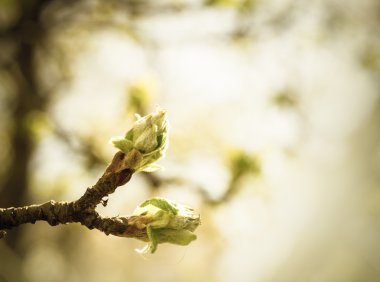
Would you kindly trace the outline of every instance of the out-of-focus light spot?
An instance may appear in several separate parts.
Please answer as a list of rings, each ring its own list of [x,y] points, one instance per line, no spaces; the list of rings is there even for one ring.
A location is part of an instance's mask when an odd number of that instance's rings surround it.
[[[85,54],[78,58],[74,67],[76,79],[74,84],[70,88],[64,99],[61,99],[55,108],[55,113],[61,125],[65,128],[76,131],[85,136],[90,135],[96,130],[101,130],[108,129],[109,136],[115,135],[113,128],[108,125],[117,123],[114,119],[125,113],[125,105],[119,102],[125,91],[126,82],[136,80],[147,73],[147,63],[143,51],[133,41],[128,38],[123,38],[112,33],[101,33],[95,35],[92,39],[92,48]],[[81,112],[80,119],[75,113]],[[104,134],[99,132],[100,135]]]
[[[216,199],[222,195],[225,191],[228,182],[229,176],[227,168],[221,163],[220,159],[214,157],[210,155],[206,157],[203,154],[203,157],[198,156],[194,156],[186,165],[186,169],[183,175],[185,178],[192,179],[196,183],[198,183],[204,190],[205,188],[211,199]]]

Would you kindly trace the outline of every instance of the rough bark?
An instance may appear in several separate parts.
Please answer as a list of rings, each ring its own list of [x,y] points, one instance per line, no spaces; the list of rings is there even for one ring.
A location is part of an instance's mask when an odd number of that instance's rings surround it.
[[[0,238],[5,236],[4,229],[11,229],[23,224],[30,223],[34,224],[37,221],[45,221],[52,226],[60,224],[75,223],[79,223],[90,229],[97,229],[103,232],[107,235],[111,234],[118,236],[141,238],[146,237],[146,229],[139,229],[132,225],[128,224],[128,217],[116,216],[118,217],[104,217],[98,214],[95,209],[98,204],[105,204],[104,198],[115,191],[117,187],[124,185],[130,180],[134,172],[130,169],[118,170],[119,163],[123,161],[124,153],[118,151],[103,175],[93,187],[87,189],[83,195],[78,200],[70,202],[59,202],[51,201],[38,205],[33,205],[21,207],[0,208]]]

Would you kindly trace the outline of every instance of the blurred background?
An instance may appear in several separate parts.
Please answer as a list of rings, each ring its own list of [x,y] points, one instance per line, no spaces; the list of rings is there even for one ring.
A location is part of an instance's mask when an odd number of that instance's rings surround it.
[[[134,113],[147,114],[159,105],[168,111],[171,126],[169,151],[166,158],[160,162],[166,170],[151,174],[140,173],[109,197],[108,206],[97,208],[102,215],[130,214],[141,201],[153,196],[163,196],[193,207],[202,215],[202,225],[197,229],[198,240],[186,247],[160,245],[155,255],[140,255],[134,251],[145,244],[136,240],[107,236],[96,230],[91,231],[77,224],[52,227],[43,222],[22,226],[8,232],[8,236],[0,241],[0,281],[94,281],[209,281],[213,282],[378,281],[380,273],[380,2],[376,0],[323,0],[311,1],[289,0],[65,0],[0,0],[0,207],[21,206],[51,200],[74,201],[100,177],[116,150],[108,142],[111,137],[123,135],[134,121]]]

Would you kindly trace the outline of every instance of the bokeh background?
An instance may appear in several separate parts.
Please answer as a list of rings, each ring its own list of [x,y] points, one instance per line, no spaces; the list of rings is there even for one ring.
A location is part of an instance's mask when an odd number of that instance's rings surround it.
[[[104,215],[130,214],[140,202],[151,196],[164,196],[193,207],[201,214],[202,224],[197,231],[198,240],[186,247],[160,245],[155,255],[141,255],[134,251],[144,245],[139,241],[114,237],[74,224],[52,227],[43,222],[22,226],[9,232],[7,238],[0,241],[0,281],[18,282],[51,281],[139,281],[282,282],[305,281],[316,282],[379,281],[380,267],[380,2],[376,0],[320,0],[312,1],[290,0],[50,0],[0,0],[0,207],[27,205],[51,200],[75,200],[99,178],[116,150],[108,142],[111,137],[123,135],[134,120],[134,113],[147,114],[159,105],[168,111],[171,126],[169,151],[166,158],[160,162],[166,169],[154,174],[139,174],[109,197],[108,206],[97,208]]]

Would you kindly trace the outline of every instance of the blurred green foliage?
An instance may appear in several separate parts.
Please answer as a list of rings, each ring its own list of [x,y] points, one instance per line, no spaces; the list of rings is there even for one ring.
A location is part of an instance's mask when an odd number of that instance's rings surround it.
[[[380,50],[378,49],[369,48],[365,50],[361,56],[360,61],[363,67],[371,71],[379,71],[380,69]]]
[[[284,108],[293,107],[297,105],[297,98],[294,92],[295,91],[293,91],[289,89],[284,89],[280,91],[272,98],[272,102],[279,107]]]
[[[234,8],[240,11],[242,11],[251,10],[256,4],[258,0],[206,0],[206,5],[215,6],[225,7]]]
[[[152,102],[152,95],[151,90],[146,82],[142,81],[133,84],[128,88],[127,95],[128,99],[127,100],[127,108],[129,112],[133,113],[137,113],[141,115],[146,115],[147,111],[151,106]]]
[[[261,171],[261,167],[259,159],[260,158],[256,155],[252,155],[240,150],[232,153],[229,161],[229,165],[232,177],[232,179],[236,179],[248,174],[258,175]]]

